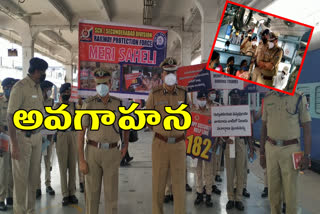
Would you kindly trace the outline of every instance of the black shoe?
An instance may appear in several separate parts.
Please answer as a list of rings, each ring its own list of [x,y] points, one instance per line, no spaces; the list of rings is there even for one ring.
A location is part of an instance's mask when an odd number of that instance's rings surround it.
[[[7,199],[6,197],[6,202],[7,206],[13,206],[13,198],[12,197],[8,197]]]
[[[250,198],[250,193],[246,190],[248,189],[244,188],[243,191],[242,195],[247,198]]]
[[[196,205],[198,205],[203,202],[203,194],[202,193],[198,193],[197,191],[197,197],[194,203]]]
[[[286,214],[284,213],[286,213],[286,203],[283,203],[282,209],[282,213]]]
[[[226,209],[229,210],[234,208],[235,204],[235,202],[230,200],[229,200],[226,205]]]
[[[69,203],[69,197],[64,197],[62,202],[62,206],[67,206]]]
[[[37,189],[36,192],[36,199],[40,199],[42,194],[41,191],[41,189]]]
[[[234,188],[234,193],[236,193],[237,192],[237,188]]]
[[[164,202],[165,203],[169,203],[170,201],[170,195],[165,195]]]
[[[268,197],[268,187],[265,187],[261,195],[262,198],[264,198]]]
[[[134,159],[133,157],[130,157],[126,159],[127,164],[128,163]]]
[[[46,188],[46,192],[50,195],[53,195],[51,196],[55,195],[55,191],[53,190],[51,186],[47,186]]]
[[[202,194],[205,195],[206,195],[206,185],[205,187],[204,185]]]
[[[214,193],[218,195],[221,195],[221,189],[220,191],[216,185],[213,185],[212,188],[212,193]]]
[[[207,207],[213,207],[213,202],[211,200],[211,195],[206,195],[206,199],[205,203]]]
[[[4,202],[3,200],[1,203],[0,201],[0,211],[6,211],[7,209],[7,207],[5,203]]]
[[[242,202],[240,201],[236,201],[235,204],[236,209],[240,210],[238,211],[243,211],[244,210],[244,206]]]
[[[131,165],[123,159],[120,164],[121,167],[125,167]]]
[[[69,203],[74,204],[78,204],[78,200],[75,195],[71,195],[73,196],[69,196]]]
[[[80,186],[80,192],[83,193],[84,193],[84,184],[81,182],[79,186]]]
[[[173,202],[174,199],[172,194],[170,195],[169,196],[171,201]]]
[[[218,182],[222,182],[222,180],[220,176],[221,175],[216,175],[215,177],[215,181]]]
[[[188,185],[190,184],[186,184],[186,191],[191,192],[192,190],[192,188]]]

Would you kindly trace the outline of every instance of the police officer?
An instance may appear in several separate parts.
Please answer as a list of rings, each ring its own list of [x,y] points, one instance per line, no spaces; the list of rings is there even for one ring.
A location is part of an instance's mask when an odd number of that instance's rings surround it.
[[[51,186],[51,164],[52,150],[54,145],[53,141],[53,137],[52,135],[48,135],[48,136],[43,137],[43,141],[47,139],[50,143],[48,147],[47,148],[47,153],[44,157],[45,165],[45,178],[46,192],[50,195],[55,195],[55,192]],[[53,107],[55,101],[51,98],[53,83],[49,81],[46,80],[40,84],[41,89],[43,94],[44,102],[44,107]],[[36,198],[40,198],[41,196],[41,161],[40,164],[40,172],[39,183],[38,188],[36,192]]]
[[[198,205],[202,203],[204,198],[203,195],[203,188],[205,188],[205,195],[206,198],[205,203],[207,207],[212,207],[213,205],[212,201],[211,200],[211,196],[213,181],[213,168],[214,162],[213,164],[214,159],[212,157],[210,161],[206,161],[199,159],[197,160],[196,175],[196,187],[197,195],[196,199],[194,203],[196,205]],[[210,116],[210,110],[207,106],[207,96],[206,92],[202,91],[200,91],[197,95],[197,100],[199,108],[192,111],[194,112],[209,116]],[[205,187],[204,186],[205,183]]]
[[[15,214],[35,214],[35,208],[36,191],[39,180],[41,152],[42,142],[42,136],[40,133],[40,128],[32,131],[23,131],[15,128],[13,121],[13,115],[17,110],[22,109],[27,111],[34,110],[40,110],[44,115],[43,97],[42,92],[39,84],[44,81],[46,77],[46,70],[48,66],[47,62],[39,58],[32,58],[30,61],[30,65],[27,77],[16,83],[13,87],[10,96],[8,107],[8,120],[9,134],[11,139],[12,153],[13,181],[14,179],[14,194],[13,192],[14,199],[13,210]]]
[[[121,131],[117,123],[116,123],[111,126],[106,126],[100,123],[100,128],[96,131],[91,130],[90,125],[94,122],[88,114],[83,117],[82,124],[83,130],[79,132],[78,137],[79,154],[80,168],[81,172],[85,174],[86,202],[86,214],[98,214],[100,200],[102,181],[104,188],[105,213],[110,214],[118,214],[118,184],[120,161],[125,155],[128,149],[129,131]],[[94,73],[96,84],[96,90],[98,94],[85,100],[82,109],[87,110],[95,110],[99,109],[104,110],[110,110],[116,113],[116,121],[120,118],[118,107],[122,105],[121,100],[108,94],[112,85],[111,78],[111,74],[103,68],[97,68]],[[123,134],[122,138],[124,145],[120,153],[118,143],[121,134]],[[84,153],[84,137],[87,130],[86,149]]]
[[[278,34],[271,32],[269,38],[270,36],[268,43],[268,50],[267,48],[265,52],[262,52],[258,53],[257,58],[257,66],[259,70],[261,75],[258,76],[257,83],[260,83],[269,86],[273,87],[273,80],[276,75],[277,75],[278,69],[279,64],[282,58],[283,52],[281,48],[277,46],[278,40]]]
[[[227,178],[227,183],[228,201],[226,207],[227,210],[231,209],[235,206],[238,210],[242,211],[244,210],[244,206],[241,200],[242,200],[243,188],[244,184],[245,162],[247,151],[246,141],[251,144],[251,141],[247,141],[247,137],[239,137],[231,138],[223,138],[226,140],[227,144],[225,152],[226,167],[227,173],[226,172]],[[229,98],[231,102],[231,105],[241,105],[241,98],[242,92],[238,89],[234,89],[229,92]],[[235,144],[235,158],[230,158],[230,148],[231,144]],[[234,181],[236,175],[236,193],[234,190]],[[252,147],[252,145],[249,146]]]
[[[10,150],[8,146],[8,151],[4,151],[0,149],[0,211],[6,211],[8,206],[13,206],[13,200],[12,196],[13,190],[12,164]],[[10,93],[12,88],[16,81],[12,78],[6,78],[1,83],[4,92],[4,96],[0,98],[0,132],[4,134],[8,134],[7,118],[7,114],[8,102],[10,97]],[[4,203],[6,198],[6,204]]]
[[[161,122],[159,125],[151,127],[155,133],[152,146],[152,180],[153,184],[152,197],[153,195],[152,204],[152,214],[163,214],[163,204],[165,191],[165,187],[169,170],[170,170],[173,191],[174,203],[174,214],[186,214],[185,201],[185,193],[186,183],[185,179],[186,173],[186,150],[184,141],[185,137],[184,132],[173,129],[170,131],[165,131]],[[167,114],[164,109],[165,106],[171,106],[174,110],[182,103],[187,103],[187,91],[183,88],[177,85],[176,73],[177,67],[177,61],[170,57],[163,61],[160,65],[162,69],[162,77],[164,84],[152,90],[149,95],[146,105],[146,109],[156,109],[161,115],[163,119]]]
[[[294,169],[292,158],[292,153],[300,151],[300,126],[302,126],[304,139],[304,155],[300,163],[300,170],[306,169],[311,162],[311,118],[306,97],[302,92],[296,90],[293,96],[274,91],[269,92],[264,99],[262,119],[262,126],[260,146],[260,163],[263,168],[267,167],[268,185],[269,197],[271,209],[271,214],[277,214],[281,213],[281,189],[283,190],[287,213],[293,214],[297,213],[297,188],[298,170]],[[295,75],[291,75],[288,81],[286,90],[292,92],[295,81]],[[298,69],[295,72],[297,73]]]
[[[79,199],[74,195],[76,191],[76,172],[77,152],[76,133],[72,124],[70,128],[66,130],[57,132],[56,150],[59,166],[60,173],[61,191],[63,196],[62,205],[66,206],[69,204],[77,204]],[[69,106],[65,110],[71,114],[73,119],[75,112],[75,103],[70,103],[69,101],[71,94],[71,83],[65,83],[61,85],[59,92],[60,92],[60,102],[54,105],[54,109],[58,109],[61,104],[65,104]]]

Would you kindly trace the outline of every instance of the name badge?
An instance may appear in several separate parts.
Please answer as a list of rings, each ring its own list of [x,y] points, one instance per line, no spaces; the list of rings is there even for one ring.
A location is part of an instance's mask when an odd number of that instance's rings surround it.
[[[32,95],[32,98],[37,98],[39,96],[35,95]]]

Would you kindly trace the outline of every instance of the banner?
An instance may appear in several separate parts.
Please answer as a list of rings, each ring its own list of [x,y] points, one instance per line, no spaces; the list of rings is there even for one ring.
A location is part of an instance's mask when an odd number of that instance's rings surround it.
[[[220,90],[230,90],[236,88],[242,90],[244,86],[244,81],[231,77],[215,72],[211,72],[211,76],[212,88]]]
[[[99,23],[91,21],[80,21],[79,26],[79,70],[78,83],[79,95],[83,97],[96,94],[95,89],[95,82],[93,74],[93,70],[99,67],[103,67],[111,72],[112,82],[111,92],[115,93],[122,94],[121,98],[132,98],[131,94],[147,95],[149,91],[156,83],[160,82],[161,76],[158,74],[160,70],[159,65],[166,58],[168,30],[147,26],[116,25],[112,23]],[[143,74],[144,81],[140,83],[140,91],[133,90],[127,85],[132,79],[132,75],[127,75],[140,72]],[[155,76],[153,72],[157,73]]]
[[[205,90],[211,89],[212,85],[211,84],[210,73],[211,72],[205,69],[206,65],[206,63],[203,64],[194,65],[190,66],[186,66],[180,67],[177,71],[177,79],[178,85],[187,87],[188,91],[189,92]]]
[[[216,137],[237,136],[252,136],[251,117],[250,110],[248,105],[238,105],[236,106],[215,106],[211,108],[212,124],[212,136]]]
[[[192,118],[192,123],[191,127],[187,130],[186,137],[186,142],[185,140],[187,150],[186,153],[189,156],[200,159],[208,161],[210,161],[212,153],[212,149],[214,141],[210,136],[211,136],[211,116],[209,115],[205,115],[193,112],[191,112]]]

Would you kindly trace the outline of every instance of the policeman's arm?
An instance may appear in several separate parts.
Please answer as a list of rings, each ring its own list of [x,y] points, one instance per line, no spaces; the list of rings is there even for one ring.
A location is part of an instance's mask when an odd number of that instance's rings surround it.
[[[302,123],[303,132],[304,138],[304,153],[307,155],[311,154],[311,146],[312,142],[311,137],[311,122],[304,122],[306,123]]]
[[[83,127],[83,130],[79,131],[78,134],[78,146],[79,160],[80,162],[85,160],[84,157],[84,140],[85,134],[87,127]]]
[[[131,133],[127,130],[124,130],[123,133],[123,142],[126,148],[128,148],[129,142],[129,133]]]
[[[8,128],[8,132],[11,139],[12,146],[16,148],[18,145],[17,146],[16,132],[16,128],[13,123],[13,114],[8,114],[7,116]]]

